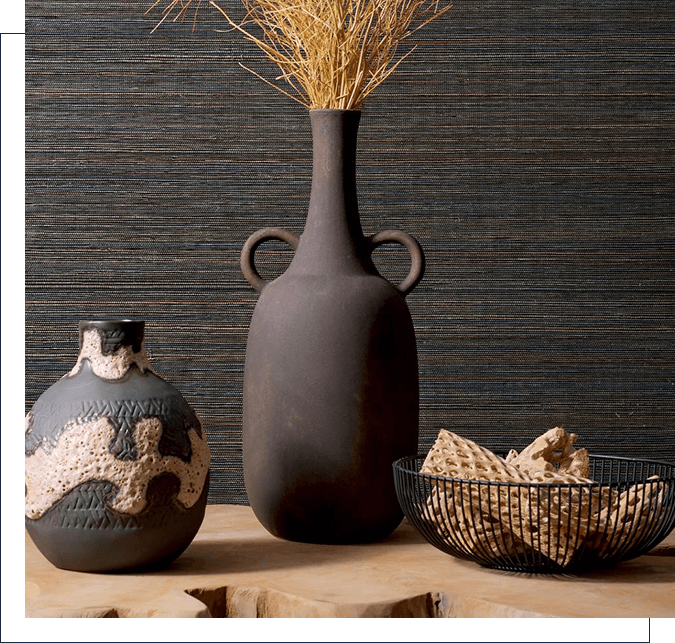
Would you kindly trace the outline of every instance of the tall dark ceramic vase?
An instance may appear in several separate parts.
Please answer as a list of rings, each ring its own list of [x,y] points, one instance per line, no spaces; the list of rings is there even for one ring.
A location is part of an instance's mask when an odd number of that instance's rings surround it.
[[[57,567],[74,571],[103,572],[167,564],[183,552],[195,536],[203,520],[208,490],[209,449],[200,420],[179,392],[152,370],[143,346],[143,321],[80,321],[80,353],[75,367],[40,396],[26,418],[25,455],[26,529],[41,553]]]
[[[260,294],[251,322],[247,345],[244,381],[243,448],[245,486],[252,509],[265,528],[276,536],[295,541],[321,543],[367,542],[385,538],[403,520],[393,484],[392,461],[417,451],[419,399],[416,343],[412,320],[404,298],[422,278],[425,263],[421,247],[411,236],[399,231],[385,231],[365,238],[360,224],[355,181],[356,143],[360,112],[349,110],[310,110],[313,142],[313,179],[306,227],[300,239],[280,228],[262,229],[250,237],[242,250],[242,273]],[[402,243],[412,255],[412,268],[402,283],[395,286],[379,275],[371,259],[372,250],[385,243]],[[286,241],[296,252],[286,272],[272,282],[262,278],[254,266],[255,249],[268,238]]]

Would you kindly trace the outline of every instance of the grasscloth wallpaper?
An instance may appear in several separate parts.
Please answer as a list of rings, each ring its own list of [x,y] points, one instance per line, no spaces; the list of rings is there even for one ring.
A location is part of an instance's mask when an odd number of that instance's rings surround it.
[[[534,436],[558,424],[581,435],[583,446],[600,453],[675,460],[675,183],[675,4],[670,0],[457,0],[451,13],[419,33],[418,48],[363,109],[358,148],[359,202],[365,233],[397,227],[415,235],[426,251],[428,271],[408,301],[417,331],[421,382],[421,450],[426,450],[443,426],[495,449],[524,446]],[[142,16],[149,3],[129,0],[27,0],[26,11],[26,408],[75,362],[78,319],[132,316],[146,320],[146,344],[157,371],[180,389],[204,420],[213,456],[210,502],[246,503],[241,466],[241,395],[247,328],[257,297],[238,270],[240,248],[252,231],[272,225],[302,232],[311,179],[311,141],[307,111],[240,68],[239,62],[272,74],[254,47],[226,28],[216,12],[205,10],[194,34],[189,26],[167,25],[150,35],[158,16]],[[399,281],[409,270],[406,252],[383,248],[375,255],[384,275]],[[281,244],[268,243],[257,254],[265,276],[281,273],[291,255]],[[238,2],[223,2],[236,13]]]

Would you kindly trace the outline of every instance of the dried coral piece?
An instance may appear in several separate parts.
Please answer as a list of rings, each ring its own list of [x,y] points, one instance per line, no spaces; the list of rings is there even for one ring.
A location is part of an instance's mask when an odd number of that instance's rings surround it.
[[[568,484],[593,482],[587,478],[589,474],[589,463],[588,454],[585,449],[576,450],[573,446],[577,439],[578,435],[569,433],[560,427],[555,427],[537,438],[521,452],[516,455],[509,454],[509,463],[516,467],[534,480],[540,482],[555,482]]]
[[[567,566],[579,548],[583,545],[592,525],[596,523],[599,509],[599,487],[579,486],[564,486],[540,483],[530,488],[528,501],[529,527],[532,546],[563,567]]]
[[[442,428],[435,443],[426,458],[421,469],[422,473],[462,479],[499,481],[506,482],[528,482],[527,476],[521,471],[490,451],[472,441]]]
[[[601,556],[610,551],[614,551],[618,548],[626,549],[641,538],[645,530],[650,527],[650,522],[647,518],[649,514],[658,515],[661,510],[668,486],[665,482],[659,482],[657,476],[653,476],[646,482],[632,485],[620,493],[615,488],[612,500],[606,504],[600,513],[596,528],[593,533],[592,544]]]
[[[446,483],[437,483],[436,497],[433,492],[427,502],[427,506],[436,518],[441,518],[452,534],[456,533],[468,550],[474,552],[488,546],[493,546],[493,551],[511,555],[514,551],[514,536],[509,531],[509,524],[521,524],[520,511],[526,504],[526,498],[522,498],[518,487],[511,488],[494,486],[486,487],[482,494],[473,486],[466,484],[459,486],[454,494],[448,494]],[[495,454],[472,441],[442,428],[435,443],[425,459],[420,472],[444,477],[468,480],[485,480],[499,482],[528,482],[527,476]],[[483,530],[483,524],[499,525],[503,522],[505,526],[489,535]],[[448,512],[446,504],[451,498],[457,501],[452,504],[454,511]],[[529,538],[527,532],[522,538],[527,542]]]
[[[458,530],[464,542],[472,544],[473,550],[483,543],[495,543],[498,537],[503,546],[495,550],[513,551],[512,543],[515,538],[536,549],[546,548],[546,555],[551,556],[550,543],[562,540],[562,536],[549,525],[547,517],[551,508],[538,493],[534,502],[531,490],[526,486],[486,486],[483,493],[478,492],[476,486],[462,485],[461,493],[453,495],[456,510],[458,503],[462,509],[462,515],[440,515],[454,532]],[[490,451],[472,441],[445,430],[441,430],[421,469],[422,473],[469,480],[483,480],[499,482],[531,483],[531,479],[523,472]],[[501,535],[492,534],[491,540],[482,535],[475,525],[500,524]],[[560,557],[556,548],[553,553],[554,559],[563,565],[571,556],[565,548]],[[439,499],[430,497],[427,506],[438,506]],[[473,528],[467,527],[467,520]]]
[[[587,478],[590,474],[590,460],[588,451],[584,448],[576,449],[571,456],[563,458],[560,462],[558,472],[562,474],[566,474],[583,478]]]
[[[539,543],[534,546],[562,566],[567,565],[576,551],[583,543],[591,526],[598,521],[598,513],[602,504],[598,487],[571,486],[567,487],[557,487],[553,490],[532,489],[528,503],[532,539]],[[590,463],[587,450],[573,448],[578,436],[559,427],[555,427],[537,438],[519,454],[511,455],[509,463],[526,473],[532,482],[543,484],[566,485],[593,485],[594,481],[589,478]]]
[[[519,567],[537,566],[536,556],[544,556],[564,568],[585,557],[602,558],[628,552],[659,533],[664,507],[671,491],[669,483],[654,476],[643,482],[599,483],[589,478],[590,460],[586,449],[574,449],[577,436],[557,427],[539,437],[520,453],[513,450],[503,459],[473,442],[443,430],[424,462],[421,472],[436,475],[426,504],[425,519],[434,526],[441,538],[458,549],[483,561],[491,561],[501,567]]]
[[[454,494],[455,513],[439,508],[441,501],[451,499],[446,494],[435,498],[430,496],[427,505],[436,508],[434,515],[442,518],[453,533],[458,533],[472,548],[493,546],[495,551],[513,553],[518,549],[513,543],[519,542],[521,552],[523,543],[542,553],[562,566],[567,565],[583,542],[591,525],[597,522],[601,504],[597,490],[579,487],[547,487],[543,485],[586,485],[594,481],[577,474],[588,473],[586,449],[575,450],[573,445],[578,437],[557,426],[538,438],[519,454],[513,450],[503,459],[472,441],[445,430],[441,430],[421,469],[423,473],[462,479],[531,484],[536,483],[543,487],[493,485],[478,496],[475,486],[464,485],[459,494]],[[492,526],[493,534],[487,535],[484,525]],[[462,517],[456,513],[457,505],[462,506]]]
[[[484,557],[496,554],[505,559],[517,557],[523,553],[525,546],[505,524],[501,518],[495,518],[489,510],[490,503],[479,497],[480,492],[475,486],[457,481],[453,481],[442,487],[434,488],[427,502],[428,519],[457,549]],[[485,486],[483,496],[487,494],[492,495],[492,491]]]

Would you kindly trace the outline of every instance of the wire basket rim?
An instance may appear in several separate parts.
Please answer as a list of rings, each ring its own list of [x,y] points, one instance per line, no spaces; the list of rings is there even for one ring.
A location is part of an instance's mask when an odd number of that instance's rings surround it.
[[[601,455],[589,453],[589,457],[598,460],[617,460],[630,463],[639,463],[653,465],[665,466],[673,469],[673,474],[666,477],[650,478],[639,478],[610,482],[600,482],[594,481],[586,483],[571,483],[540,481],[505,481],[482,479],[460,478],[427,473],[415,469],[404,467],[405,464],[425,459],[427,454],[419,454],[412,456],[405,456],[393,462],[393,468],[404,474],[418,476],[442,482],[457,482],[508,487],[535,487],[546,486],[566,488],[588,488],[622,486],[629,484],[668,482],[675,482],[675,463],[653,459],[639,458],[633,458],[622,456]]]

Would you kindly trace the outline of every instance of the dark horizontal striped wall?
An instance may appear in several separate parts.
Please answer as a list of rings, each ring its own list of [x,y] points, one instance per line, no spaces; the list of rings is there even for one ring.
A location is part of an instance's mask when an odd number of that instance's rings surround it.
[[[427,450],[440,428],[448,428],[495,449],[523,446],[534,436],[558,424],[579,433],[581,442],[595,452],[675,461],[675,222],[675,4],[670,0],[459,0],[447,17],[419,32],[419,47],[365,107],[360,130],[358,168],[360,208],[366,233],[397,227],[417,236],[426,251],[428,270],[423,282],[408,298],[417,331],[420,358],[422,450]],[[239,273],[241,244],[256,229],[273,225],[302,232],[311,179],[311,141],[306,111],[241,68],[240,62],[272,75],[255,50],[207,9],[195,33],[173,24],[149,34],[158,16],[142,16],[146,3],[123,0],[27,0],[26,51],[26,202],[26,408],[76,360],[78,319],[113,316],[145,318],[147,347],[156,369],[181,390],[203,418],[213,453],[211,502],[246,503],[241,466],[242,379],[247,328],[257,297]],[[408,271],[405,252],[383,249],[376,254],[384,274],[397,281]],[[265,276],[282,272],[290,252],[270,242],[259,252]]]

